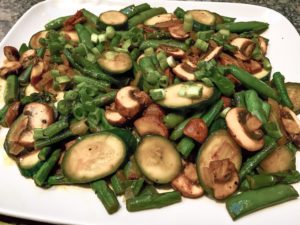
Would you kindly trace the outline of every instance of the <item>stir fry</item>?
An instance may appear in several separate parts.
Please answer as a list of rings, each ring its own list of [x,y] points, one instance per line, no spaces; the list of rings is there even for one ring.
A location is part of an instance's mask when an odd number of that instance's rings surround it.
[[[121,207],[117,195],[125,198],[127,211],[131,212],[164,207],[181,201],[182,197],[199,198],[205,195],[219,201],[224,201],[233,220],[260,209],[297,198],[299,193],[290,185],[300,181],[300,175],[295,166],[295,156],[300,146],[300,120],[296,117],[300,110],[300,83],[285,83],[285,77],[279,72],[272,73],[272,65],[267,57],[268,39],[261,35],[269,27],[268,23],[256,21],[236,22],[234,18],[224,16],[217,13],[199,9],[187,10],[180,8],[169,14],[164,7],[153,8],[146,3],[138,5],[131,5],[118,11],[114,10],[103,12],[98,16],[85,9],[78,10],[75,14],[54,19],[45,25],[45,30],[39,31],[31,37],[28,44],[22,44],[19,49],[12,46],[4,46],[5,61],[0,69],[0,76],[6,83],[4,98],[5,104],[0,111],[0,124],[9,129],[5,139],[4,148],[8,155],[15,160],[23,176],[33,179],[37,187],[48,188],[57,185],[90,185],[109,214],[115,213]],[[171,190],[161,192],[162,186]]]

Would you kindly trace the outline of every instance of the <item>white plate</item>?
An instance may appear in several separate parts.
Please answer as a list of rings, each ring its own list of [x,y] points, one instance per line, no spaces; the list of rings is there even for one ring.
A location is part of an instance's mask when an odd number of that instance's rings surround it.
[[[16,165],[7,157],[4,151],[0,151],[0,214],[3,214],[25,218],[56,223],[77,224],[110,224],[137,225],[170,224],[174,225],[191,224],[229,224],[233,223],[225,208],[225,205],[204,197],[195,200],[185,199],[180,203],[161,209],[132,213],[127,212],[123,203],[120,211],[113,215],[108,215],[94,193],[89,189],[77,187],[55,187],[48,190],[44,190],[35,186],[32,180],[21,177]],[[251,5],[231,3],[185,2],[173,1],[150,1],[152,6],[165,6],[168,11],[172,11],[178,6],[188,9],[202,8],[214,11],[223,15],[235,17],[239,20],[256,20],[268,22],[271,26],[264,35],[270,39],[268,54],[275,71],[281,71],[286,77],[288,81],[300,82],[300,68],[299,64],[300,54],[300,39],[298,33],[288,20],[280,14],[270,9]],[[143,2],[141,1],[121,1],[95,0],[88,3],[81,1],[60,1],[50,0],[38,4],[30,9],[13,27],[0,44],[0,62],[4,61],[2,50],[5,45],[20,46],[21,43],[28,41],[32,34],[42,29],[46,22],[59,16],[71,14],[84,7],[97,14],[110,9],[120,9],[130,4]],[[236,225],[263,224],[281,225],[286,224],[292,225],[300,223],[300,199],[287,203],[259,211],[234,222]],[[1,136],[1,147],[4,137],[3,130]],[[300,185],[296,184],[295,188],[300,192]]]

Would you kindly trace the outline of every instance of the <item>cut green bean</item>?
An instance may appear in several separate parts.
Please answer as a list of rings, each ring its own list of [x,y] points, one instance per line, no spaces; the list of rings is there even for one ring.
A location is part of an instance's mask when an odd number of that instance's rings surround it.
[[[126,179],[124,172],[121,170],[117,171],[111,178],[111,185],[113,190],[116,195],[123,195],[125,192],[125,186],[124,181],[125,183]]]
[[[210,107],[210,109],[204,114],[202,118],[205,123],[206,123],[207,127],[209,127],[217,116],[219,115],[223,107],[224,102],[223,101],[222,99],[220,100]]]
[[[177,126],[179,124],[184,121],[184,116],[176,113],[170,113],[165,116],[164,116],[163,120],[165,125],[169,128],[173,128]]]
[[[53,151],[54,150],[50,147],[46,147],[42,148],[38,155],[38,158],[42,161],[43,161],[47,160],[49,156],[50,156]]]
[[[279,72],[277,72],[273,74],[273,82],[277,90],[280,97],[281,103],[285,106],[290,107],[288,108],[293,109],[293,104],[290,99],[286,89],[284,81],[285,79],[283,75]]]
[[[57,30],[61,28],[66,20],[71,16],[64,16],[62,17],[57,18],[53,20],[52,20],[45,25],[45,29],[48,30]]]
[[[9,75],[6,80],[6,85],[4,99],[6,104],[10,104],[19,99],[19,92],[20,94],[19,85],[18,77],[15,75]]]
[[[176,149],[180,152],[184,159],[187,159],[190,154],[194,148],[195,147],[195,143],[192,138],[187,137],[183,137],[178,144],[177,143]]]

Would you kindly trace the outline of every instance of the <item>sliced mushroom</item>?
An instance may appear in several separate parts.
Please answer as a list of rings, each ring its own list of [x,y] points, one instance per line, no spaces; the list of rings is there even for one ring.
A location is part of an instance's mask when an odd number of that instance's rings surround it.
[[[172,70],[176,76],[183,80],[194,81],[196,80],[196,78],[193,72],[187,71],[185,68],[184,63],[180,63],[182,64],[179,64],[172,69]]]
[[[198,118],[193,118],[185,126],[183,131],[185,135],[191,138],[200,143],[203,143],[207,137],[208,135],[208,128],[204,121],[202,119]]]
[[[267,52],[268,45],[265,39],[266,38],[264,38],[260,36],[258,38],[258,42],[263,55],[265,55]]]
[[[249,113],[246,109],[237,107],[230,110],[227,114],[225,119],[229,131],[232,136],[237,143],[242,147],[249,151],[258,151],[264,146],[264,142],[262,130],[260,128],[261,124],[259,120]]]
[[[218,57],[220,63],[225,66],[228,65],[235,65],[245,70],[246,70],[246,68],[243,62],[239,59],[237,59],[225,53],[221,53]]]
[[[74,29],[74,27],[77,23],[81,23],[86,21],[86,19],[83,14],[80,10],[75,13],[75,14],[70,17],[65,21],[64,20],[63,27],[64,25],[63,30],[68,31],[70,31]]]
[[[5,122],[4,122],[7,127],[10,127],[17,117],[18,117],[20,109],[20,102],[16,102],[12,103],[9,107],[4,119]]]
[[[14,47],[12,46],[5,46],[4,49],[4,54],[8,61],[18,61],[20,57],[18,50]]]
[[[138,89],[132,92],[133,98],[137,100],[142,107],[146,107],[152,103],[152,101],[149,95],[145,92]]]
[[[23,67],[27,67],[31,64],[35,64],[37,59],[36,54],[36,50],[34,49],[30,49],[26,51],[21,55],[19,62],[22,64]]]
[[[263,67],[259,62],[251,59],[252,60],[250,60],[246,62],[244,62],[244,65],[246,69],[249,73],[254,74],[259,72],[262,71]]]
[[[191,163],[187,163],[185,166],[184,171],[171,182],[172,187],[176,190],[180,192],[183,196],[190,198],[196,198],[201,197],[204,193],[204,192],[198,181],[197,176],[195,165]]]
[[[232,194],[237,190],[239,182],[239,177],[236,169],[233,163],[227,158],[227,159],[211,161],[209,165],[209,167],[205,167],[204,170],[207,180],[210,180],[209,186],[213,189],[213,193],[215,198],[220,200],[226,198]]]
[[[79,38],[77,32],[75,31],[61,31],[60,33],[66,37],[68,39],[74,42],[79,42]]]
[[[172,26],[169,27],[168,30],[170,34],[174,39],[183,40],[189,37],[189,33],[188,33],[184,31],[183,24],[182,23]]]
[[[42,78],[42,76],[44,68],[44,63],[41,61],[39,62],[33,67],[31,71],[30,82],[32,86],[35,86]]]
[[[134,124],[135,127],[139,135],[142,136],[149,134],[155,134],[160,135],[166,137],[168,137],[168,130],[167,128],[161,120],[155,116],[143,116],[135,121]]]
[[[9,61],[5,63],[0,69],[0,77],[2,77],[3,78],[12,73],[18,73],[18,72],[22,66],[18,61]]]
[[[112,105],[106,108],[105,113],[105,117],[108,121],[110,124],[115,125],[121,126],[122,125],[126,122],[126,118],[123,116],[116,110],[114,102]]]
[[[176,58],[183,58],[186,54],[183,50],[175,47],[164,45],[159,45],[158,49],[156,50],[158,51],[163,50],[161,51],[167,52],[165,53],[169,56],[172,56]]]
[[[300,121],[297,117],[295,113],[287,107],[282,107],[281,110],[281,119],[284,127],[288,134],[289,133],[290,135],[299,134],[300,134]]]
[[[221,46],[219,46],[215,48],[202,60],[207,61],[209,61],[213,59],[219,55],[222,51],[223,47]]]
[[[255,47],[255,42],[250,39],[244,38],[236,38],[232,40],[230,44],[237,47],[238,49],[238,51],[234,54],[235,56],[236,57],[242,60],[246,60],[250,59],[250,58]]]
[[[176,19],[171,19],[173,20],[157,23],[156,22],[155,27],[161,29],[168,29],[170,27],[175,26],[182,23],[180,20]]]
[[[165,115],[165,114],[164,110],[157,104],[153,103],[151,104],[144,110],[143,115],[143,116],[147,117],[145,116],[153,116],[159,118],[161,121]]]

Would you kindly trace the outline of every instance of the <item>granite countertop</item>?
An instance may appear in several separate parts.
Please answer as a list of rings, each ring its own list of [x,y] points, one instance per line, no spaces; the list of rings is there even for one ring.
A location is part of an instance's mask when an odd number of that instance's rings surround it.
[[[11,28],[15,23],[30,7],[42,0],[0,0],[0,42],[5,35]],[[234,2],[245,3],[263,6],[273,9],[279,12],[288,18],[296,28],[300,34],[300,0],[224,0],[230,2]],[[4,225],[7,223],[19,224],[26,225],[26,224],[31,225],[44,224],[46,223],[40,223],[18,219],[0,215],[0,224]],[[219,0],[211,0],[215,2],[219,2]]]

